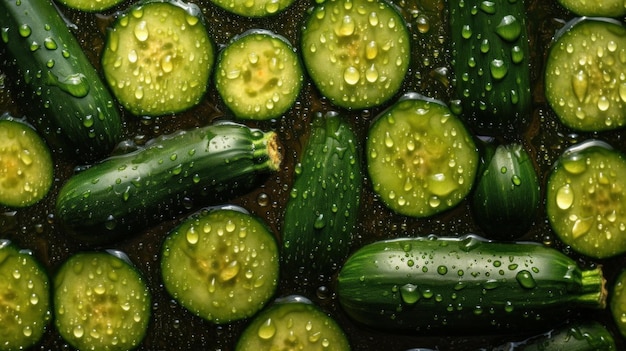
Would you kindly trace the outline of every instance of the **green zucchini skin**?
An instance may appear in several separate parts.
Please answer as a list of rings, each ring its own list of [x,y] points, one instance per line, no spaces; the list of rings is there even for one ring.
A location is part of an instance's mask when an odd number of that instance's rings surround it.
[[[337,294],[343,308],[355,321],[374,328],[423,333],[464,333],[544,330],[563,321],[568,313],[579,308],[601,309],[605,307],[607,295],[603,273],[600,267],[583,271],[576,262],[559,251],[536,243],[488,241],[473,234],[460,237],[435,237],[405,238],[379,241],[366,245],[354,253],[345,263],[338,276]]]
[[[455,79],[456,96],[460,103],[462,114],[470,126],[478,133],[495,136],[519,131],[528,123],[531,104],[529,50],[524,0],[496,0],[492,1],[472,0],[461,0],[450,4],[449,10],[452,63]]]
[[[50,0],[0,0],[0,26],[2,41],[17,64],[23,81],[32,94],[24,99],[31,99],[37,102],[39,111],[43,115],[33,122],[52,128],[49,137],[76,150],[78,157],[85,160],[108,155],[121,139],[123,131],[122,120],[114,100],[79,44]]]
[[[282,160],[278,138],[276,132],[253,129],[241,124],[222,122],[200,128],[183,131],[154,139],[138,150],[123,155],[111,157],[71,177],[60,190],[56,204],[56,218],[81,240],[95,243],[111,241],[125,234],[140,230],[151,223],[168,215],[177,215],[196,205],[220,201],[227,196],[248,190],[257,185],[266,174],[277,170]]]
[[[540,188],[537,173],[531,158],[521,144],[517,143],[498,145],[488,144],[484,145],[484,163],[473,192],[471,205],[476,221],[484,231],[487,238],[504,240],[515,239],[522,236],[529,229],[533,222],[539,206],[540,196]]]
[[[603,325],[596,321],[578,321],[555,328],[546,333],[531,337],[522,341],[512,342],[507,343],[492,349],[492,351],[596,351],[600,350],[605,351],[612,351],[617,350],[614,338],[608,329]],[[485,348],[480,351],[485,351]]]
[[[352,238],[357,221],[363,178],[357,139],[349,124],[338,114],[334,112],[320,113],[313,118],[311,133],[295,172],[295,178],[286,207],[284,216],[282,256],[286,269],[307,274],[330,274],[345,260],[351,248]]]

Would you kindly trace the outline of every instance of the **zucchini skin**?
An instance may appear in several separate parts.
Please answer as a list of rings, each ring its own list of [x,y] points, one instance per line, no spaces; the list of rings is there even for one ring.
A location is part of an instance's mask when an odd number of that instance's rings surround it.
[[[175,216],[197,204],[220,201],[227,196],[248,190],[257,185],[264,175],[277,170],[282,160],[276,132],[270,131],[266,132],[235,123],[223,122],[199,128],[183,131],[154,139],[138,150],[123,155],[111,157],[71,177],[60,190],[56,204],[56,218],[78,238],[86,242],[100,243],[114,240],[121,236],[141,229],[168,215]]]
[[[519,143],[497,145],[484,144],[484,163],[473,192],[471,206],[477,222],[483,230],[487,238],[504,240],[520,238],[532,225],[540,203],[540,188],[537,174],[530,156]]]
[[[457,2],[451,2],[449,10],[452,63],[455,79],[456,96],[460,103],[462,114],[470,126],[478,133],[495,136],[510,134],[514,135],[528,123],[532,98],[530,88],[530,55],[526,23],[524,0],[497,0],[493,1],[471,0],[461,0]]]
[[[338,275],[337,294],[343,309],[356,321],[371,327],[396,331],[460,333],[544,330],[564,320],[570,311],[579,308],[605,308],[607,295],[603,273],[600,267],[587,270],[580,269],[574,260],[554,249],[535,243],[489,241],[474,235],[467,235],[462,237],[435,237],[406,238],[378,241],[362,247],[349,258]]]
[[[596,351],[600,350],[605,351],[612,351],[617,350],[614,338],[606,327],[596,321],[578,321],[569,324],[557,327],[546,333],[531,337],[522,341],[512,342],[507,343],[490,350],[492,351]],[[481,351],[485,351],[488,349],[481,349]]]
[[[121,139],[123,131],[121,115],[113,98],[79,44],[50,0],[0,0],[0,26],[3,44],[15,60],[23,81],[32,94],[24,98],[35,100],[42,116],[37,118],[36,122],[52,129],[48,137],[74,149],[78,157],[85,160],[108,155]]]
[[[296,166],[295,178],[285,210],[283,229],[283,259],[286,269],[306,274],[330,274],[345,260],[351,248],[352,238],[357,221],[363,179],[360,156],[356,137],[349,124],[338,114],[334,112],[320,113],[314,117],[310,136],[302,155],[300,164]]]

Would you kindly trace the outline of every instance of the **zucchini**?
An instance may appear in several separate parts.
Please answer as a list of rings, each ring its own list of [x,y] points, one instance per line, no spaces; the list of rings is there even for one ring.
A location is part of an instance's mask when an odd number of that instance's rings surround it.
[[[484,143],[484,163],[472,196],[472,210],[476,221],[483,230],[488,238],[497,239],[513,239],[521,236],[530,228],[536,215],[540,199],[540,190],[538,178],[534,165],[529,155],[520,143],[514,143],[498,146]]]
[[[621,336],[626,337],[626,269],[621,268],[612,288],[612,294],[609,302],[611,314]]]
[[[0,5],[1,42],[8,48],[8,52],[13,56],[26,84],[32,93],[26,98],[32,98],[41,109],[43,116],[37,118],[37,123],[53,126],[51,138],[68,141],[81,159],[91,159],[108,154],[122,138],[122,120],[112,97],[95,69],[92,65],[53,4],[51,0],[31,0],[27,1],[1,0]]]
[[[135,349],[145,337],[151,317],[151,295],[145,280],[126,254],[116,250],[94,252],[81,252],[73,255],[62,264],[54,279],[54,302],[55,324],[61,337],[78,350],[102,350],[121,351]]]
[[[398,214],[422,218],[432,216],[453,208],[461,203],[471,191],[478,168],[479,154],[471,134],[462,121],[441,101],[427,98],[415,93],[408,93],[376,117],[369,129],[367,139],[367,169],[371,179],[373,190],[387,207]]]
[[[0,204],[16,208],[30,206],[42,200],[48,193],[53,182],[54,165],[49,148],[36,131],[26,121],[14,118],[7,114],[3,114],[0,118]]]
[[[77,237],[87,242],[103,242],[113,240],[125,234],[138,230],[154,221],[168,215],[175,215],[186,209],[205,202],[219,201],[232,192],[249,190],[268,173],[277,170],[282,159],[279,149],[277,135],[274,131],[265,132],[235,123],[224,122],[176,133],[154,139],[138,150],[123,155],[111,157],[71,177],[60,189],[56,204],[56,218]]]
[[[578,131],[596,132],[619,129],[626,125],[626,84],[624,74],[626,67],[625,53],[626,49],[626,25],[618,20],[606,18],[593,18],[584,17],[571,19],[556,34],[548,52],[545,69],[545,97],[563,125]]]
[[[617,350],[614,338],[608,329],[603,325],[596,321],[576,321],[562,326],[557,327],[545,333],[534,336],[521,341],[510,342],[488,350],[495,351],[599,351],[612,351]],[[481,351],[485,351],[488,349],[481,349]]]
[[[399,331],[415,331],[419,333],[444,332],[448,334],[480,332],[528,331],[548,328],[565,319],[567,314],[579,308],[602,309],[606,304],[607,293],[602,268],[583,269],[572,259],[557,250],[535,243],[488,241],[472,234],[456,238],[432,236],[379,241],[367,245],[356,251],[347,261],[339,273],[337,291],[340,304],[349,316],[359,323],[379,329]]]
[[[288,40],[284,37],[268,30],[255,29],[247,31],[233,38],[229,43],[220,53],[217,60],[215,82],[216,89],[224,102],[236,117],[244,119],[263,120],[279,118],[293,106],[300,93],[303,83],[303,70],[298,56]]]
[[[273,16],[283,11],[290,6],[291,6],[294,0],[256,0],[252,1],[248,0],[211,0],[211,3],[229,12],[240,16],[260,18]]]
[[[455,77],[455,93],[461,108],[463,116],[471,127],[480,134],[497,135],[517,132],[525,126],[529,119],[531,102],[530,79],[530,55],[526,23],[525,2],[521,0],[462,0],[451,4],[449,9],[452,50],[452,64]]]
[[[235,351],[280,350],[326,350],[347,351],[351,349],[348,339],[338,323],[307,298],[299,295],[291,295],[278,299],[270,306],[259,313],[246,328],[237,341]]]
[[[360,155],[356,137],[349,124],[338,113],[330,112],[325,114],[318,113],[312,123],[311,134],[302,155],[301,162],[296,165],[295,178],[285,210],[282,234],[283,243],[282,252],[285,269],[306,274],[329,274],[346,258],[351,246],[353,233],[357,223],[363,177],[361,172]]]
[[[249,317],[255,314],[268,302],[275,292],[279,279],[279,250],[274,235],[264,222],[244,209],[237,206],[219,206],[214,208],[204,209],[190,216],[169,233],[163,245],[161,259],[161,269],[164,286],[170,295],[185,308],[197,315],[216,324],[223,324]]]
[[[206,92],[215,60],[214,45],[208,34],[201,10],[196,4],[177,0],[149,0],[138,2],[119,15],[109,30],[102,56],[102,66],[106,80],[112,91],[122,105],[133,114],[140,116],[159,116],[181,112],[195,106],[200,103]]]
[[[28,349],[39,341],[46,331],[51,317],[51,290],[49,278],[44,268],[30,251],[20,249],[7,240],[0,239],[0,321],[3,325],[0,329],[0,350],[5,351]]]
[[[385,0],[328,0],[317,2],[314,8],[308,12],[300,39],[302,59],[311,79],[322,95],[338,106],[350,109],[363,109],[381,105],[392,98],[400,89],[409,70],[411,55],[411,37],[406,23],[394,5]]]
[[[626,186],[626,155],[605,142],[590,138],[565,150],[555,163],[547,181],[546,198],[546,210],[549,223],[559,239],[575,251],[592,258],[603,259],[616,256],[626,252],[626,235],[624,231],[626,211],[626,198],[623,193]]]

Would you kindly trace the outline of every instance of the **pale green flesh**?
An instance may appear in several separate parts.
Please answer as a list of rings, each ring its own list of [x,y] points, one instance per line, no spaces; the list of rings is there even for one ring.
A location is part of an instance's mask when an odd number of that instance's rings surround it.
[[[456,206],[470,191],[478,167],[478,153],[469,133],[461,122],[443,105],[412,99],[408,99],[400,102],[380,117],[370,130],[367,146],[368,170],[371,176],[374,190],[388,207],[401,214],[418,217],[427,217]]]
[[[82,350],[92,349],[105,350],[125,350],[135,348],[144,338],[151,315],[151,299],[146,284],[134,268],[124,260],[106,252],[91,252],[72,256],[62,267],[55,279],[54,295],[56,326],[62,337],[72,345]]]
[[[224,323],[248,317],[260,310],[273,294],[278,283],[278,248],[272,235],[262,223],[245,213],[229,210],[218,210],[201,213],[190,218],[168,236],[164,244],[161,264],[163,277],[166,289],[181,305],[203,318],[216,323]]]
[[[312,11],[304,27],[301,42],[303,59],[312,79],[322,94],[338,106],[350,108],[365,108],[380,105],[392,97],[400,88],[409,66],[410,54],[410,38],[402,18],[392,7],[381,1],[373,1],[357,0],[353,2],[335,0],[322,3]]]
[[[230,44],[222,53],[216,67],[216,86],[222,98],[226,104],[238,118],[264,120],[279,117],[289,109],[295,102],[302,86],[303,72],[297,55],[293,50],[290,44],[270,33],[262,32],[253,32],[239,38]]]
[[[584,131],[599,131],[615,129],[626,125],[626,56],[626,27],[610,22],[594,20],[587,20],[576,23],[552,44],[546,64],[545,77],[546,97],[550,105],[559,117],[562,123],[571,128]]]
[[[48,277],[44,271],[30,254],[20,251],[0,240],[0,320],[2,324],[0,331],[0,350],[16,350],[26,348],[37,343],[44,333],[46,327],[51,316],[50,309],[50,289]]]
[[[350,346],[346,337],[337,323],[314,305],[308,302],[288,301],[277,303],[268,308],[256,317],[243,333],[238,342],[236,351],[279,350],[308,350],[312,351],[333,350],[350,351]]]
[[[155,116],[182,111],[192,107],[199,103],[207,88],[209,76],[213,66],[214,56],[213,44],[199,15],[194,13],[192,7],[186,9],[173,3],[163,2],[134,7],[117,19],[107,39],[102,59],[102,64],[106,80],[115,95],[123,106],[134,114]]]
[[[566,153],[560,159],[549,179],[546,197],[546,206],[548,217],[553,228],[561,240],[575,250],[586,255],[597,258],[605,258],[626,252],[626,196],[624,196],[626,167],[626,159],[616,151],[600,147],[594,147],[577,152]]]

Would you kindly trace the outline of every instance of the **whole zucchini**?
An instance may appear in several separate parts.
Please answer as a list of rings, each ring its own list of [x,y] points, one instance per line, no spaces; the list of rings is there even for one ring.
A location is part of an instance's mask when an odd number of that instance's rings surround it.
[[[596,351],[600,350],[605,351],[612,351],[617,350],[614,338],[608,329],[603,325],[596,321],[577,321],[551,329],[545,333],[531,337],[521,341],[509,342],[488,350],[495,351]],[[479,351],[486,351],[489,349],[482,349]]]
[[[168,215],[176,215],[198,203],[221,201],[232,192],[249,190],[260,181],[262,175],[277,170],[282,159],[276,133],[272,131],[265,132],[234,123],[225,122],[180,132],[154,139],[138,150],[123,155],[111,157],[71,177],[60,190],[56,204],[57,218],[78,237],[88,242],[105,242],[139,229]]]
[[[310,136],[295,173],[295,180],[286,206],[283,229],[283,259],[287,270],[309,274],[329,274],[344,261],[350,250],[354,229],[357,223],[361,189],[363,179],[356,137],[350,126],[341,116],[334,112],[316,115],[313,121]]]
[[[526,14],[523,0],[463,0],[450,3],[449,13],[450,19],[453,67],[455,78],[456,97],[460,102],[463,115],[473,129],[479,133],[491,135],[497,135],[516,132],[528,122],[531,102],[530,79],[530,55],[526,24]]]
[[[531,158],[520,143],[510,143],[496,146],[492,144],[484,144],[484,153],[482,169],[478,176],[478,180],[473,192],[471,205],[476,221],[484,231],[486,237],[493,239],[514,239],[523,235],[530,227],[535,219],[540,199],[540,188],[537,173]]]
[[[44,115],[33,122],[52,127],[52,133],[47,137],[62,141],[76,150],[79,158],[88,159],[109,154],[122,137],[122,120],[112,96],[102,82],[99,75],[86,56],[81,47],[50,0],[0,0],[0,22],[2,43],[14,59],[26,85],[32,94],[26,100],[36,101]]]
[[[374,242],[359,249],[345,263],[338,276],[338,296],[343,309],[357,322],[376,328],[403,331],[459,333],[510,331],[525,331],[545,329],[563,321],[569,312],[578,308],[604,308],[606,304],[605,282],[601,268],[585,270],[577,266],[576,262],[559,251],[536,243],[512,243],[488,241],[472,234],[458,238],[434,237],[406,238]]]

